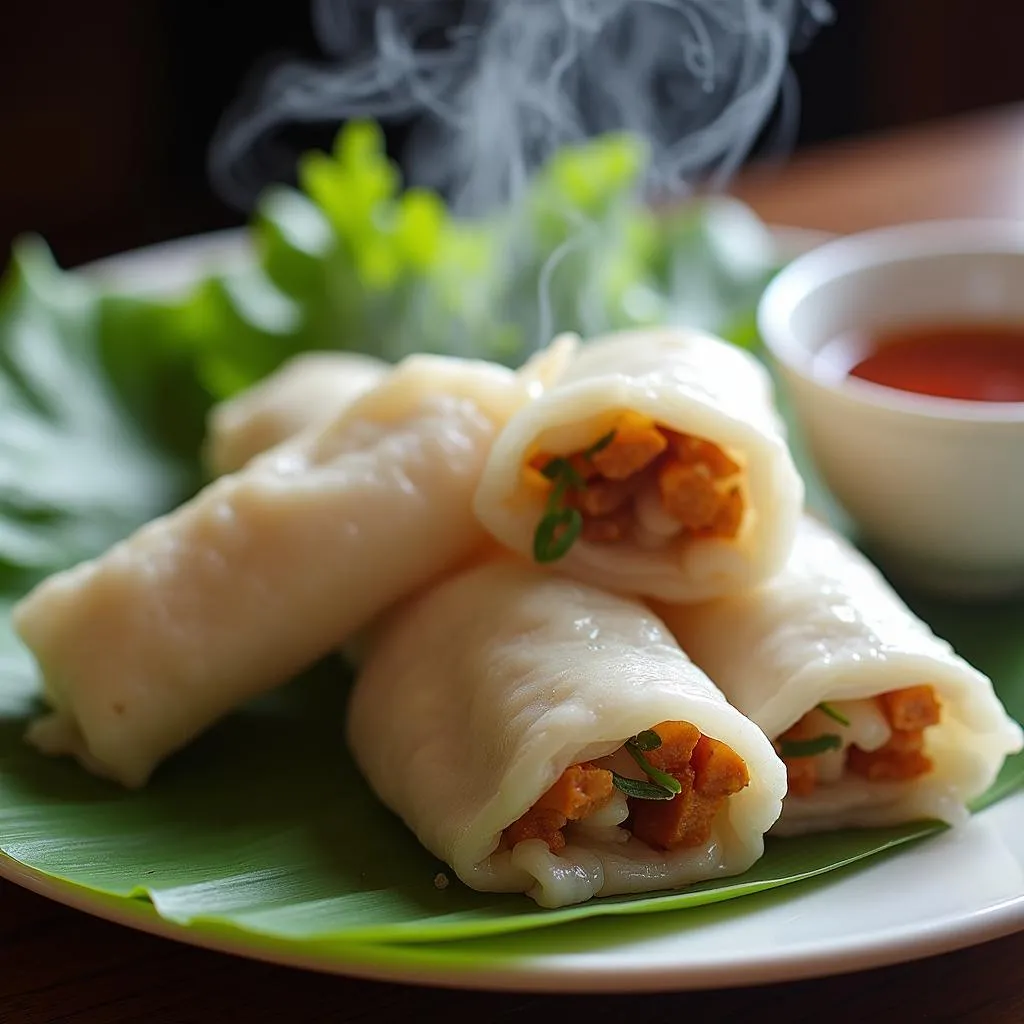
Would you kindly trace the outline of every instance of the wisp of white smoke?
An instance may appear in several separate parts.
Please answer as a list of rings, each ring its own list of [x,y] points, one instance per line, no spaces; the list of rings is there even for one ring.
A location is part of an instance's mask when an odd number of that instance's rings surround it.
[[[797,117],[797,94],[788,63],[790,48],[808,40],[833,14],[827,0],[462,0],[313,0],[314,28],[326,62],[287,62],[261,78],[224,116],[210,148],[210,175],[220,195],[237,206],[250,207],[263,184],[287,174],[296,156],[281,144],[281,130],[299,123],[338,123],[354,118],[415,121],[416,129],[403,161],[411,181],[440,189],[457,213],[478,214],[515,199],[535,169],[560,146],[612,131],[629,131],[644,138],[650,150],[649,186],[655,194],[684,195],[697,183],[714,188],[731,178],[776,110],[773,149],[785,149],[792,139]]]

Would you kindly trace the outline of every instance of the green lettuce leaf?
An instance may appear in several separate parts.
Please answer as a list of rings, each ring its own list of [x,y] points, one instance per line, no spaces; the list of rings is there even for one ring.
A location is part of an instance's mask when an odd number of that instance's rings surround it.
[[[282,358],[296,348],[351,348],[394,361],[416,350],[478,356],[516,365],[560,331],[576,331],[586,336],[621,328],[664,322],[686,324],[727,334],[745,346],[755,340],[748,329],[734,329],[734,319],[748,315],[778,260],[771,234],[743,204],[719,197],[657,214],[644,205],[642,190],[648,152],[630,135],[610,135],[559,151],[531,182],[515,206],[476,221],[453,218],[437,195],[419,188],[402,189],[399,172],[386,156],[378,126],[353,122],[340,133],[332,153],[309,153],[299,164],[300,189],[270,188],[259,204],[252,232],[263,274],[301,310],[293,342],[279,347]],[[262,365],[238,349],[225,353],[212,333],[203,343],[226,364],[218,395],[256,379]]]
[[[144,522],[178,501],[187,487],[188,469],[152,444],[127,409],[105,368],[97,297],[73,276],[59,271],[42,241],[27,238],[18,244],[0,290],[0,563],[28,573],[52,570],[95,555]]]

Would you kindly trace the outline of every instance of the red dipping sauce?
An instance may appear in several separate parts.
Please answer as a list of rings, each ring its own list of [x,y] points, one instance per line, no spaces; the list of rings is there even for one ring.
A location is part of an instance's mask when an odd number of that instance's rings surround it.
[[[903,391],[944,398],[985,402],[1024,402],[1024,325],[968,324],[924,325],[871,334],[856,332],[841,336],[828,344],[819,356],[833,371]]]

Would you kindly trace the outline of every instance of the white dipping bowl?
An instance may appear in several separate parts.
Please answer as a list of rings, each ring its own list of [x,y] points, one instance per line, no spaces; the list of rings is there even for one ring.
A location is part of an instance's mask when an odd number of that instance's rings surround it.
[[[764,294],[758,310],[759,332],[776,363],[808,447],[823,480],[859,528],[860,535],[889,572],[925,589],[961,597],[999,597],[1024,588],[1024,404],[952,400],[909,393],[847,376],[821,357],[824,346],[849,330],[879,331],[917,324],[994,323],[1024,325],[1024,221],[937,221],[901,225],[832,240],[797,258],[777,275]]]

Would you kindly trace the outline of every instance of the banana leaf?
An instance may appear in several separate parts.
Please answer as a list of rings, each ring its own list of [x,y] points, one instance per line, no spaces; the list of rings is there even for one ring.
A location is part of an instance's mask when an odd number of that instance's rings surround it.
[[[70,761],[42,758],[20,740],[29,717],[38,710],[34,675],[28,661],[5,630],[0,657],[0,851],[49,877],[109,895],[149,901],[161,917],[182,925],[216,925],[274,939],[301,942],[426,942],[517,931],[598,916],[677,910],[730,899],[834,871],[943,829],[937,822],[768,841],[765,856],[744,876],[699,885],[678,893],[609,898],[559,910],[540,910],[525,896],[478,894],[463,886],[372,796],[347,754],[342,738],[347,681],[342,663],[324,663],[306,677],[236,713],[166,765],[143,792],[129,793],[86,774]],[[1019,604],[979,610],[930,607],[958,648],[993,675],[1013,714],[1024,714],[1024,645],[1012,628],[1023,610]],[[1024,781],[1024,757],[1013,757],[979,807],[1005,795]]]
[[[27,722],[40,708],[33,664],[11,633],[8,614],[16,592],[4,598],[0,636],[0,852],[49,878],[116,898],[148,901],[158,916],[181,925],[242,933],[284,943],[428,943],[515,932],[601,916],[676,911],[732,899],[822,875],[919,840],[944,828],[935,822],[788,839],[768,838],[765,856],[744,876],[701,884],[680,892],[600,899],[559,910],[538,909],[526,896],[477,894],[462,885],[443,864],[424,851],[402,823],[380,805],[360,777],[344,746],[343,735],[348,673],[341,660],[326,662],[290,685],[238,711],[165,765],[142,792],[128,792],[88,775],[70,761],[45,759],[21,741]],[[1024,605],[963,606],[908,596],[915,608],[966,657],[992,676],[1012,715],[1024,717],[1024,637],[1017,631]],[[1024,755],[1009,759],[995,786],[977,803],[978,810],[1024,784]],[[826,508],[826,497],[805,462],[813,501]]]

